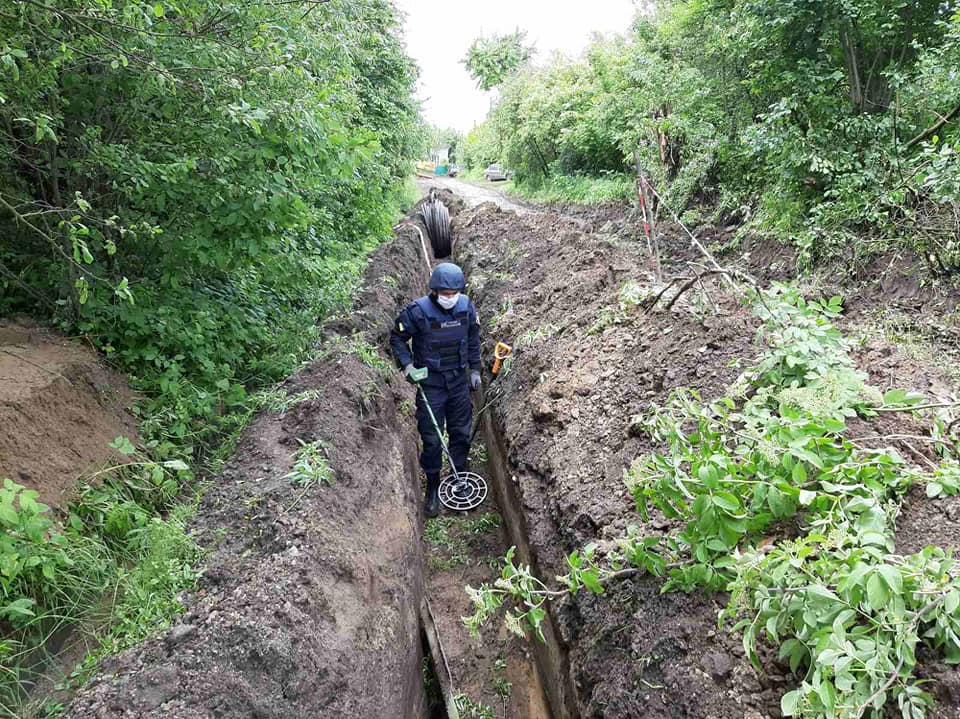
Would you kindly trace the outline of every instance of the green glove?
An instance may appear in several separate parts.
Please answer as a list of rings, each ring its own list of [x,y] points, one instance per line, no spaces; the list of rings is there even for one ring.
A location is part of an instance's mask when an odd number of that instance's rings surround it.
[[[427,368],[415,368],[413,364],[407,364],[404,368],[404,376],[407,381],[413,384],[419,383],[426,379],[428,372]]]

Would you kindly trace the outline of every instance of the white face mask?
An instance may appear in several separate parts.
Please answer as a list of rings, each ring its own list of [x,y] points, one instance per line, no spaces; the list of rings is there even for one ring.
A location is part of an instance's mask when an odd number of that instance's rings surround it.
[[[456,294],[451,296],[447,296],[438,294],[437,300],[439,305],[444,309],[449,310],[453,308],[457,303],[461,293]]]

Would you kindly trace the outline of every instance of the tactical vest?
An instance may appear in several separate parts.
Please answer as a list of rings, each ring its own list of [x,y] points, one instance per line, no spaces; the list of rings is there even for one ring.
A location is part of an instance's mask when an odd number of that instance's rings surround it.
[[[457,303],[451,311],[446,311],[436,305],[428,296],[417,299],[413,304],[421,310],[424,325],[423,331],[413,336],[412,349],[415,361],[418,366],[426,366],[429,370],[442,372],[464,368],[468,365],[467,353],[469,322],[469,299],[462,294]]]

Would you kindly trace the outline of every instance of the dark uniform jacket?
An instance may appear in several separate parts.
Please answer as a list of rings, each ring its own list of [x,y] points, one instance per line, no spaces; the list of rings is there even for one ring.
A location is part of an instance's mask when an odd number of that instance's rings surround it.
[[[479,330],[479,321],[475,307],[466,295],[461,294],[456,305],[450,310],[443,309],[432,295],[427,295],[412,302],[401,311],[391,331],[390,342],[393,353],[400,368],[412,363],[417,368],[428,367],[429,373],[426,383],[431,384],[442,384],[451,379],[451,373],[459,373],[466,380],[465,369],[481,370]]]

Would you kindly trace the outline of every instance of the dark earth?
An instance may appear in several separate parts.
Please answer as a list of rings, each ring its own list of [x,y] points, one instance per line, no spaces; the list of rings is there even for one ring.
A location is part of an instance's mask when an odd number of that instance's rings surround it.
[[[515,347],[508,371],[499,379],[485,432],[486,452],[474,465],[500,480],[486,505],[468,516],[447,516],[424,532],[411,391],[386,358],[386,334],[399,307],[424,291],[426,268],[415,229],[399,225],[392,241],[373,253],[354,312],[329,321],[316,358],[281,387],[293,401],[285,411],[262,411],[240,440],[235,456],[210,484],[194,527],[209,552],[199,590],[184,597],[186,612],[169,631],[108,661],[72,702],[67,717],[424,717],[439,711],[421,640],[421,601],[425,593],[447,651],[453,689],[492,707],[494,717],[562,717],[743,718],[779,717],[779,697],[798,681],[767,652],[760,673],[745,659],[739,637],[716,625],[724,595],[660,593],[660,579],[623,579],[600,596],[582,594],[551,606],[550,647],[543,648],[505,634],[499,621],[486,627],[480,644],[469,638],[458,618],[470,610],[462,587],[495,578],[497,557],[516,542],[545,582],[565,570],[564,555],[588,542],[611,542],[630,524],[641,524],[623,482],[624,468],[653,447],[633,421],[679,386],[693,387],[707,397],[719,396],[761,349],[755,342],[756,319],[719,275],[711,275],[674,300],[677,284],[655,304],[642,300],[666,286],[655,279],[638,218],[624,202],[593,207],[510,205],[490,189],[436,182],[454,215],[455,261],[462,263],[483,323],[485,363],[498,339]],[[856,273],[810,279],[809,295],[844,293],[851,309],[840,326],[855,342],[854,357],[875,385],[912,387],[937,400],[956,399],[956,327],[946,318],[956,303],[946,292],[918,285],[904,262],[888,262],[889,274]],[[915,490],[906,497],[898,523],[897,546],[905,553],[931,542],[960,545],[960,500],[931,500]],[[767,241],[739,242],[734,227],[707,227],[696,231],[723,262],[764,283],[790,277],[795,258]],[[662,274],[666,280],[711,266],[678,225],[661,223]],[[960,682],[955,669],[930,656],[920,666],[938,702],[931,717],[960,716]],[[298,443],[320,441],[336,481],[303,488],[289,479]],[[856,425],[859,436],[920,435],[930,422],[900,414]],[[929,446],[904,439],[896,449],[920,464],[932,459]],[[669,523],[654,514],[642,532],[663,533]]]
[[[544,579],[565,571],[564,555],[586,543],[615,539],[630,522],[651,535],[669,527],[662,517],[643,527],[622,481],[625,467],[653,447],[633,429],[633,418],[680,386],[695,388],[706,398],[719,396],[740,371],[731,365],[738,359],[748,364],[760,349],[753,341],[757,322],[716,276],[705,280],[665,311],[666,300],[651,308],[633,307],[620,290],[630,283],[655,293],[663,286],[653,281],[640,222],[620,204],[574,209],[564,206],[518,215],[487,203],[459,215],[454,226],[458,260],[463,264],[488,332],[487,352],[498,339],[517,348],[494,413],[525,518],[531,558]],[[558,714],[587,717],[778,717],[780,696],[798,681],[769,658],[763,672],[756,672],[746,659],[738,637],[716,627],[725,596],[661,594],[659,579],[625,579],[598,597],[585,592],[552,608],[568,663],[568,682],[575,697]],[[917,284],[901,264],[889,263],[890,274],[823,281],[820,292],[850,296],[855,309],[840,326],[859,342],[853,356],[881,390],[897,385],[915,389],[936,401],[955,400],[957,384],[936,362],[921,361],[879,330],[863,296],[876,303],[878,286],[889,290],[883,311],[921,317],[938,326],[957,301]],[[897,544],[905,554],[933,541],[950,548],[960,545],[956,524],[960,503],[955,499],[931,501],[915,490],[908,497],[898,524]],[[751,247],[723,251],[723,262],[764,280],[785,279],[796,258],[772,254],[771,243],[754,242]],[[664,278],[711,266],[676,225],[661,225]],[[958,716],[960,682],[956,670],[932,661],[919,670],[937,679],[932,690],[939,703],[930,716]],[[922,435],[925,424],[902,413],[862,424],[862,435]],[[732,242],[734,228],[709,228],[703,242],[719,250]],[[922,464],[931,458],[928,447],[893,441],[900,453]],[[957,352],[949,336],[937,352]]]

